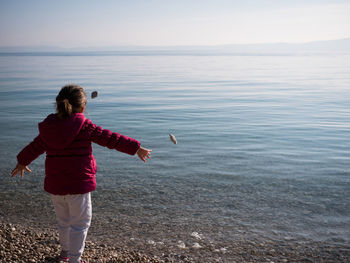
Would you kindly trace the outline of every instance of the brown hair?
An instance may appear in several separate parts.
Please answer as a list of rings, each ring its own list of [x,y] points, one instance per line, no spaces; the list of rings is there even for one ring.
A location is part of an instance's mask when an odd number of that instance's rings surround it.
[[[56,110],[59,117],[59,118],[64,119],[68,118],[71,114],[79,112],[85,107],[87,100],[87,98],[85,92],[83,88],[77,85],[70,84],[63,87],[62,88],[56,98]]]

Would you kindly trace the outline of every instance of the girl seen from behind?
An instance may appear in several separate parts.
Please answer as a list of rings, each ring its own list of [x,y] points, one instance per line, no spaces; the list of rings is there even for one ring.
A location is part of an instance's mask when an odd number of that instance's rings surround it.
[[[25,170],[31,172],[28,165],[40,155],[46,151],[44,190],[49,193],[55,210],[61,249],[60,260],[77,263],[82,262],[81,257],[84,249],[87,232],[90,225],[92,214],[90,192],[96,190],[96,162],[92,153],[92,142],[131,155],[137,154],[140,159],[145,162],[150,158],[151,150],[141,147],[140,142],[132,138],[102,128],[96,125],[84,116],[87,99],[84,89],[76,85],[66,85],[60,91],[56,98],[56,114],[50,114],[43,122],[39,123],[39,135],[17,155],[17,164],[12,173],[12,177],[19,173],[22,177]]]

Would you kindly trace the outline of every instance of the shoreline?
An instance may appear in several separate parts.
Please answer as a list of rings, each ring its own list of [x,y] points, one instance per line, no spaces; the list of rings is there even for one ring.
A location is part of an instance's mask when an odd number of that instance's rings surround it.
[[[88,262],[120,262],[161,263],[168,262],[172,263],[179,262],[189,263],[224,262],[236,263],[243,262],[280,262],[284,263],[289,262],[316,262],[339,263],[346,262],[350,257],[350,246],[340,246],[336,247],[325,244],[288,244],[265,242],[267,243],[242,242],[235,244],[235,249],[227,252],[226,256],[206,258],[207,253],[197,254],[188,249],[179,254],[169,251],[165,254],[163,250],[157,252],[147,250],[147,246],[143,249],[126,248],[122,246],[113,246],[104,242],[104,240],[87,240],[83,257]],[[59,262],[58,257],[60,250],[57,231],[50,228],[40,229],[22,224],[14,224],[0,221],[0,262],[31,262],[44,263]],[[225,251],[221,251],[224,255]]]
[[[278,263],[295,262],[317,262],[338,263],[347,262],[350,257],[350,245],[343,241],[329,243],[304,239],[272,240],[262,236],[254,236],[249,232],[240,232],[237,240],[216,240],[208,239],[203,231],[183,225],[154,225],[154,222],[134,221],[136,219],[127,214],[115,216],[116,211],[108,211],[109,209],[103,201],[96,198],[96,204],[92,222],[87,238],[86,246],[83,257],[90,262],[168,262],[205,263],[218,262],[229,263],[260,262]],[[59,248],[54,211],[49,199],[42,192],[27,194],[19,192],[1,192],[0,197],[0,223],[1,229],[0,252],[4,251],[0,256],[0,262],[57,262],[54,257],[59,254]],[[225,229],[217,229],[213,224],[210,231],[225,231]],[[38,257],[38,261],[30,261],[32,257]],[[102,259],[95,258],[96,255],[102,255]],[[13,257],[17,257],[16,261],[9,261]],[[138,216],[136,220],[142,220]],[[168,238],[165,240],[159,237]]]

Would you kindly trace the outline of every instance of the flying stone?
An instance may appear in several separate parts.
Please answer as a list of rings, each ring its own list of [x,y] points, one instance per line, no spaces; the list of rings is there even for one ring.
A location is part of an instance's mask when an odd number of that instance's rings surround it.
[[[175,144],[177,144],[177,141],[174,135],[173,134],[169,134],[170,140]]]
[[[93,91],[91,94],[91,98],[93,99],[97,97],[98,96],[98,92],[97,91]]]

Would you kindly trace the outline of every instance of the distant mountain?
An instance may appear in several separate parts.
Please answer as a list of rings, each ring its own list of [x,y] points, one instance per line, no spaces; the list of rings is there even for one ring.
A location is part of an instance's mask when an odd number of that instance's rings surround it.
[[[350,38],[343,39],[322,41],[317,41],[305,43],[277,43],[255,44],[237,44],[208,46],[132,46],[134,45],[122,46],[94,47],[65,48],[50,46],[33,46],[11,47],[0,47],[0,53],[25,53],[29,52],[40,53],[61,52],[68,53],[74,53],[93,52],[97,54],[101,53],[106,54],[168,54],[172,55],[183,54],[236,54],[251,54],[256,55],[263,54],[296,54],[300,53],[304,54],[327,53],[350,53]]]
[[[224,50],[237,51],[258,52],[350,52],[350,37],[345,39],[334,40],[322,41],[317,41],[305,43],[276,43],[258,44],[236,45],[230,45],[220,46]]]

